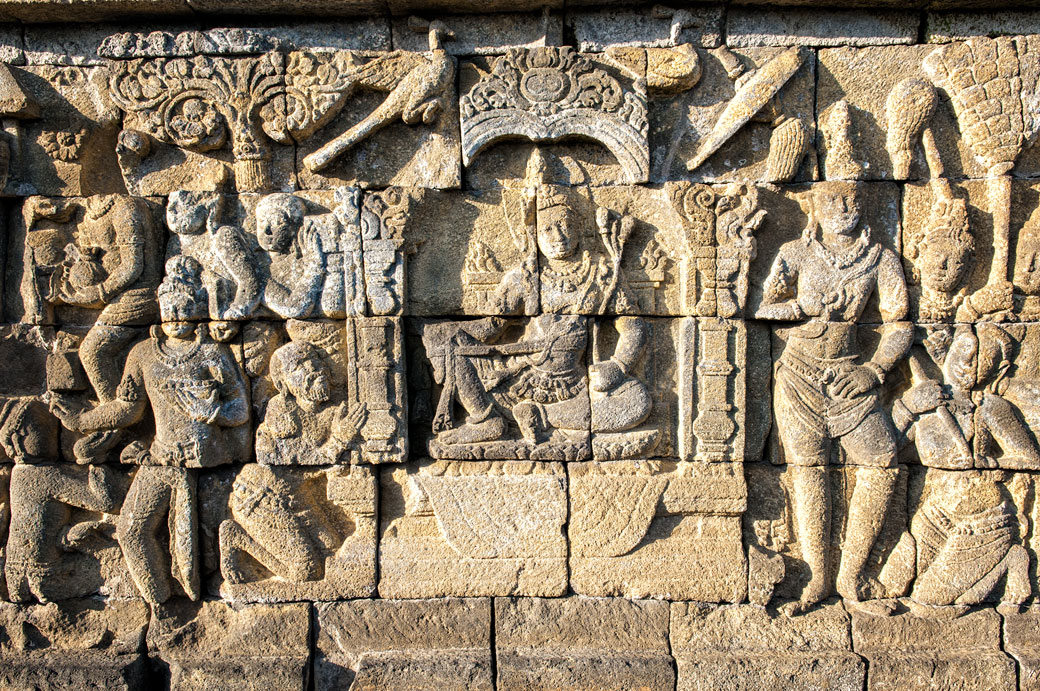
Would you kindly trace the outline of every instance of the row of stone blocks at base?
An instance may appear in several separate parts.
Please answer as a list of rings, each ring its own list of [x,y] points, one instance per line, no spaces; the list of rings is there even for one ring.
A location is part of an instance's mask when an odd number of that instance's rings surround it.
[[[311,605],[305,603],[236,605],[218,601],[169,603],[151,610],[140,601],[79,600],[24,608],[0,604],[0,683],[6,689],[256,689],[455,690],[462,691],[578,689],[672,691],[775,688],[806,689],[1037,689],[1040,678],[1040,608],[1003,616],[993,609],[979,609],[954,619],[919,618],[909,613],[886,617],[848,611],[839,603],[828,602],[810,614],[792,618],[755,605],[709,605],[612,598],[482,598],[411,600],[359,600]]]

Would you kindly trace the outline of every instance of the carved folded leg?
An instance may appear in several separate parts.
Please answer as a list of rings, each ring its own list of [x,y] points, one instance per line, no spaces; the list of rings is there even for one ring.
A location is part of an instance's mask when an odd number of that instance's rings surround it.
[[[507,431],[506,421],[494,406],[492,399],[486,390],[472,361],[465,356],[451,355],[448,366],[453,367],[456,397],[468,415],[462,426],[442,433],[439,438],[446,444],[476,443],[500,439]]]
[[[87,377],[97,396],[100,403],[108,402],[114,398],[122,376],[122,363],[118,355],[134,338],[140,335],[140,330],[129,327],[99,323],[95,323],[85,336],[79,350],[79,356]]]
[[[1022,545],[1012,545],[1002,560],[988,573],[957,599],[955,603],[959,605],[974,605],[982,603],[994,589],[1000,580],[1006,576],[1006,586],[1002,602],[1013,605],[1020,605],[1032,594],[1029,579],[1029,554]]]
[[[890,468],[861,467],[856,470],[855,488],[849,506],[845,537],[835,588],[841,596],[852,601],[859,601],[859,580],[874,544],[882,529],[890,500],[894,492],[898,471]]]
[[[827,574],[827,549],[829,541],[830,511],[830,502],[827,491],[827,470],[825,466],[799,465],[791,468],[793,483],[792,511],[794,515],[795,528],[803,560],[809,567],[811,575],[794,610],[798,612],[806,610],[831,594]]]
[[[241,583],[248,580],[239,565],[239,558],[242,553],[249,555],[275,576],[294,582],[303,582],[321,579],[323,573],[323,561],[309,538],[298,526],[278,525],[266,521],[257,533],[273,540],[273,544],[265,545],[253,537],[247,528],[232,520],[224,520],[219,527],[220,561],[221,575],[230,583]]]

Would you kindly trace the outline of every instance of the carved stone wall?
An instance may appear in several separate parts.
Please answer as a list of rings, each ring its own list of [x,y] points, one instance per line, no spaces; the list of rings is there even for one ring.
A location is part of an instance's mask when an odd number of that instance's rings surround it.
[[[0,688],[375,689],[1040,688],[1040,535],[1040,12],[686,6],[453,6],[397,2],[303,7],[315,17],[269,17],[277,2],[73,3],[69,19],[106,18],[108,23],[55,24],[58,2],[18,0],[0,15],[0,389]]]

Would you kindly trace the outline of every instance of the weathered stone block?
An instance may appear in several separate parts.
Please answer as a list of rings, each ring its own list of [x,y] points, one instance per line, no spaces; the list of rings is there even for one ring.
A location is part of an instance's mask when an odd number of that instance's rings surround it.
[[[115,144],[121,117],[108,92],[109,71],[104,67],[72,67],[41,65],[11,69],[11,74],[21,89],[36,106],[38,117],[24,122],[13,121],[15,146],[11,154],[11,172],[5,192],[22,196],[35,194],[52,195],[85,195],[118,193],[124,190],[115,156]]]
[[[562,529],[567,517],[565,475],[562,464],[524,462],[422,461],[381,471],[379,592],[381,597],[508,596],[559,596],[567,587],[567,546]]]
[[[801,8],[768,9],[740,7],[727,15],[727,44],[736,47],[805,45],[810,46],[824,46],[910,44],[917,40],[919,18],[910,13],[859,10],[835,11]]]
[[[840,604],[828,604],[808,613],[793,617],[769,611],[757,605],[731,605],[718,607],[692,603],[672,603],[671,608],[670,641],[672,653],[678,664],[678,690],[683,691],[711,688],[755,689],[781,685],[786,688],[800,689],[829,688],[854,690],[862,688],[866,671],[863,661],[852,652],[848,614]]]
[[[449,54],[459,56],[500,54],[515,48],[527,48],[543,45],[563,45],[563,19],[559,13],[532,13],[528,14],[510,13],[509,14],[439,15],[439,19],[453,32],[454,37],[443,46]],[[401,15],[392,21],[394,45],[401,49],[420,52],[428,49],[425,31],[416,31],[414,22]]]
[[[684,10],[685,14],[665,12],[649,12],[644,8],[634,10],[620,7],[599,10],[577,9],[568,13],[567,22],[581,51],[602,51],[619,46],[668,48],[678,44],[686,43],[705,48],[715,48],[719,43],[722,31],[723,16],[721,6],[702,5],[690,10]]]
[[[370,690],[390,688],[430,688],[487,691],[493,688],[491,640],[491,602],[486,599],[460,599],[447,598],[435,600],[365,600],[315,605],[315,689],[348,688]]]
[[[455,88],[456,60],[448,54],[440,41],[446,36],[443,23],[436,22],[428,26],[428,52],[397,51],[372,55],[347,51],[290,53],[286,65],[287,104],[295,111],[284,123],[289,136],[298,143],[299,162],[296,171],[302,188],[317,189],[347,185],[373,187],[392,185],[440,188],[453,188],[461,185],[457,99]]]
[[[495,642],[498,675],[496,689],[618,689],[662,690],[673,688],[675,677],[668,645],[668,604],[661,602],[571,597],[559,599],[518,598],[495,598]]]
[[[9,689],[68,688],[136,689],[147,682],[143,653],[146,628],[149,624],[149,609],[141,600],[120,602],[85,599],[43,605],[21,606],[0,602],[0,629],[4,630],[0,647],[0,684]]]
[[[216,688],[239,689],[261,688],[302,690],[306,688],[310,670],[309,632],[310,628],[309,605],[300,604],[237,606],[217,601],[197,603],[178,601],[158,608],[148,628],[147,644],[153,666],[165,674],[169,688],[186,691]]]
[[[741,517],[746,507],[747,492],[741,464],[712,464],[657,461],[619,461],[596,463],[578,463],[568,465],[570,510],[568,531],[572,588],[579,594],[594,596],[657,597],[672,600],[686,600],[739,602],[747,596],[747,564],[741,539]]]
[[[1021,612],[1003,614],[1003,649],[1015,658],[1018,664],[1018,688],[1023,691],[1040,687],[1040,651],[1036,642],[1040,639],[1040,611],[1034,607]]]
[[[923,689],[954,684],[971,684],[970,688],[1014,688],[1016,677],[1014,661],[1000,650],[1000,616],[993,610],[978,610],[955,619],[919,617],[909,613],[886,617],[874,616],[853,610],[852,616],[852,637],[854,650],[868,660],[868,689]]]

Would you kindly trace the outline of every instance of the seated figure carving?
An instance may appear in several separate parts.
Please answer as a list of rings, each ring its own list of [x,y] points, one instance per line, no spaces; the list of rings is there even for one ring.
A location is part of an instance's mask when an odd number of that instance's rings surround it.
[[[644,320],[637,317],[617,317],[614,327],[618,333],[618,341],[610,358],[593,363],[589,366],[592,431],[595,435],[593,441],[597,457],[615,458],[630,457],[647,453],[655,447],[661,436],[660,429],[636,429],[648,419],[653,407],[653,401],[646,385],[632,373],[644,355],[649,338],[649,330]]]
[[[500,340],[511,323],[498,317],[465,322],[427,323],[423,329],[423,342],[433,367],[434,378],[442,387],[433,425],[436,439],[432,446],[475,445],[509,438],[509,422],[519,429],[520,445],[528,449],[547,442],[562,442],[569,437],[587,442],[591,413],[584,359],[588,336],[586,319],[580,316],[547,314],[528,320],[518,341],[506,342]],[[466,417],[461,425],[455,426],[454,411],[456,403],[462,407]]]
[[[951,469],[965,469],[975,467],[1040,467],[1040,450],[1015,401],[1037,398],[1031,386],[1007,378],[1006,374],[1012,363],[1014,339],[1003,327],[989,323],[978,326],[978,334],[968,326],[958,327],[951,337],[948,329],[933,332],[926,343],[926,349],[942,372],[930,378],[917,347],[911,355],[910,362],[916,383],[893,406],[893,420],[898,430],[914,444],[921,462],[927,466]]]
[[[293,487],[278,476],[271,467],[255,464],[246,464],[235,479],[230,500],[232,518],[223,521],[219,527],[220,565],[221,575],[230,583],[239,583],[249,580],[241,563],[241,555],[248,555],[277,577],[292,581],[309,581],[322,579],[324,570],[324,557],[321,546],[311,534],[311,526],[298,502],[293,495]]]

